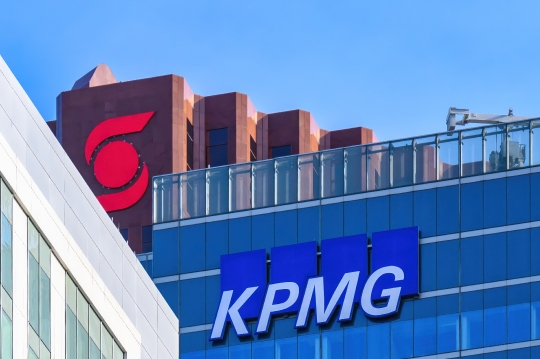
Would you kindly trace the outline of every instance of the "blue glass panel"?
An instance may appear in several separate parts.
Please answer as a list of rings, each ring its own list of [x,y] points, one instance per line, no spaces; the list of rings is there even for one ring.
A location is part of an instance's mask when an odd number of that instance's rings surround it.
[[[453,240],[451,241],[446,241],[437,243],[437,289],[445,289],[459,286],[459,240]]]
[[[401,302],[401,308],[400,308],[396,318],[395,317],[395,321],[412,320],[413,318],[413,305],[414,301],[412,300],[406,300]]]
[[[484,354],[483,359],[507,359],[507,352],[505,351],[499,351],[501,352],[488,353]]]
[[[292,359],[297,359],[297,340],[296,336],[291,338],[279,339],[275,341],[275,358]]]
[[[270,253],[270,249],[274,246],[274,234],[275,230],[274,213],[255,216],[252,217],[252,236],[251,234],[252,241],[251,246],[253,250],[261,249],[265,249],[268,255]]]
[[[297,213],[296,209],[291,211],[284,211],[275,213],[275,246],[280,246],[297,243]]]
[[[437,297],[432,297],[434,298],[429,298],[417,300],[413,301],[414,305],[414,318],[420,318],[435,317],[437,314]]]
[[[300,358],[320,358],[320,336],[317,332],[317,334],[303,335],[298,335],[298,354]]]
[[[325,205],[321,207],[322,209],[322,239],[337,238],[343,236],[343,203],[337,203],[335,204]],[[301,238],[300,233],[299,229],[299,238]],[[300,217],[300,210],[299,215]]]
[[[179,315],[180,323],[180,327],[185,327],[205,324],[205,278],[199,278],[195,279],[180,281],[180,317]]]
[[[506,232],[484,236],[484,281],[487,282],[506,280],[506,261],[507,257],[506,238]]]
[[[442,315],[452,314],[459,313],[459,295],[455,294],[453,295],[449,295],[437,297],[437,315],[441,316]]]
[[[203,224],[184,226],[180,227],[180,273],[186,273],[205,270],[205,257],[206,253],[205,248],[205,225]]]
[[[531,332],[531,293],[529,284],[525,284],[521,285],[516,285],[507,287],[508,321],[508,342],[510,343],[530,340]]]
[[[344,338],[342,329],[335,331],[322,331],[322,359],[339,359],[343,358],[344,350]],[[302,355],[301,358],[309,358],[309,356],[304,356]],[[318,358],[316,355],[312,358]],[[300,352],[299,350],[299,354],[303,354]]]
[[[420,318],[414,320],[414,355],[419,356],[435,354],[436,353],[437,339],[437,328],[436,317],[431,317],[427,318]]]
[[[243,217],[229,220],[229,253],[237,253],[249,251],[251,250],[251,217]]]
[[[344,359],[366,359],[366,352],[367,348],[366,343],[366,333],[367,327],[353,327],[351,328],[346,328],[344,331]]]
[[[412,356],[413,352],[413,320],[406,320],[404,321],[396,321],[391,324],[391,358],[394,359],[408,358]]]
[[[530,195],[530,179],[528,174],[523,176],[515,176],[507,178],[507,223],[512,224],[521,223],[530,221],[530,212],[531,208]]]
[[[205,348],[205,342],[207,339],[204,331],[184,334],[180,334],[180,353],[185,353],[204,350]],[[204,359],[204,353],[203,356]]]
[[[205,353],[204,351],[197,351],[199,352],[194,352],[184,353],[180,355],[181,359],[205,359]],[[227,357],[223,358],[226,359]],[[207,359],[208,357],[208,356],[206,357]]]
[[[253,342],[252,345],[252,356],[253,358],[262,359],[274,359],[274,342],[273,340],[269,340],[267,341],[263,341]]]
[[[456,314],[450,314],[442,315],[437,318],[437,352],[440,353],[450,352],[459,350],[459,314],[455,313]]]
[[[212,222],[206,223],[206,270],[219,268],[221,255],[228,254],[228,221],[218,221],[216,222]]]
[[[251,344],[241,344],[243,345],[239,345],[231,346],[229,348],[229,358],[232,359],[250,359],[251,357]]]
[[[147,261],[145,268],[150,278],[153,278],[153,260],[148,260],[150,261]]]
[[[159,277],[179,274],[178,250],[179,246],[178,231],[178,227],[169,229],[154,231],[153,236],[153,256],[155,260],[154,269],[154,277]]]
[[[206,323],[213,323],[216,315],[219,304],[220,299],[220,276],[218,275],[216,276],[210,276],[206,277],[205,290],[205,304],[206,302],[205,311]]]
[[[414,192],[414,225],[419,227],[420,235],[423,238],[434,236],[436,235],[436,209],[437,211],[436,202],[436,189],[427,190]]]
[[[484,182],[484,227],[487,228],[506,225],[506,178],[487,181]]]
[[[399,194],[390,196],[390,228],[395,229],[411,227],[413,226],[413,195],[412,191],[407,193]]]
[[[474,182],[476,183],[465,184],[461,186],[461,230],[464,231],[474,230],[483,228],[483,182]]]
[[[540,203],[540,173],[535,173],[530,175],[531,195],[531,221],[536,221],[540,220],[540,206],[533,204]]]
[[[177,281],[172,282],[162,283],[156,284],[156,286],[174,313],[178,318],[179,302],[179,282]]]
[[[507,323],[506,306],[506,288],[495,288],[495,289],[484,290],[484,345],[489,346],[505,344],[507,339],[506,332]]]
[[[521,348],[523,349],[512,350],[508,351],[507,355],[507,359],[523,359],[538,358],[535,356],[536,357],[531,357],[531,348]]]
[[[531,339],[534,340],[540,339],[540,301],[535,301],[531,303],[531,319],[532,323],[531,328]]]
[[[530,348],[531,350],[531,358],[540,358],[540,346],[535,346]]]
[[[442,235],[451,233],[455,233],[459,231],[459,186],[452,186],[448,187],[437,188],[437,234]]]
[[[298,242],[320,241],[320,221],[319,206],[298,209]]]
[[[531,249],[530,236],[530,230],[526,229],[526,230],[507,232],[508,250],[507,256],[508,266],[508,279],[511,279],[530,276],[531,270],[531,258],[529,253]]]
[[[277,339],[293,337],[296,337],[297,333],[296,334],[296,329],[294,329],[295,323],[295,318],[288,318],[290,319],[285,319],[275,320],[274,323],[275,338]]]
[[[383,197],[369,198],[367,201],[367,229],[368,237],[371,237],[372,232],[384,231],[389,229],[389,196],[381,196]]]
[[[207,350],[206,353],[206,359],[227,359],[229,358],[228,353],[228,347],[218,347],[220,348],[215,348]]]
[[[468,285],[483,283],[483,271],[484,267],[483,258],[483,236],[476,237],[462,238],[461,241],[461,285]]]
[[[436,248],[437,250],[436,243],[420,245],[420,268],[421,272],[420,277],[420,291],[422,292],[436,290],[436,284],[437,268],[436,263],[437,261]]]
[[[367,217],[366,200],[359,200],[355,201],[350,201],[344,202],[344,235],[347,236],[358,234],[363,234],[367,233]]]
[[[368,354],[367,358],[370,359],[390,358],[390,323],[384,323],[382,324],[372,325],[367,327],[368,339]]]
[[[466,311],[461,313],[461,344],[463,350],[468,349],[478,348],[483,346],[483,310],[475,310],[473,311]]]
[[[531,275],[540,275],[540,261],[535,259],[540,258],[540,228],[533,228],[529,231],[531,231],[531,258],[533,259],[531,262]],[[532,206],[535,207],[540,207],[540,206]]]

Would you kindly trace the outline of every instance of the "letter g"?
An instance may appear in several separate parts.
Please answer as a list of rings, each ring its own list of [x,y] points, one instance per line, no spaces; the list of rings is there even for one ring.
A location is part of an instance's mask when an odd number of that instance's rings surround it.
[[[401,268],[394,266],[386,266],[375,271],[368,279],[362,292],[361,303],[362,308],[365,314],[370,317],[382,317],[391,315],[397,312],[400,299],[401,287],[396,287],[382,290],[381,297],[389,297],[387,304],[383,307],[375,307],[371,299],[374,286],[380,277],[386,274],[393,274],[395,278],[395,281],[400,281],[404,280],[404,273]]]

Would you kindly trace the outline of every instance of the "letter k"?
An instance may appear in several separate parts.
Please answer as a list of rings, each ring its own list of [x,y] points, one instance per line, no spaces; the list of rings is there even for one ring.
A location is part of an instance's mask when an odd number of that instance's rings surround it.
[[[227,316],[229,316],[238,336],[243,336],[250,335],[244,321],[239,314],[239,310],[258,288],[258,286],[247,288],[236,301],[231,305],[233,290],[223,292],[222,296],[216,317],[211,333],[210,340],[218,340],[222,339]]]

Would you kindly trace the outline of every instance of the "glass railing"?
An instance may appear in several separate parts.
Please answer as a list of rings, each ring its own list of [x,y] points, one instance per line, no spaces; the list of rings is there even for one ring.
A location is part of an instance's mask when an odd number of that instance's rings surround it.
[[[355,146],[264,160],[153,177],[153,222],[158,223],[207,216],[366,192],[393,188],[527,167],[540,164],[540,145],[534,146],[540,139],[540,119],[531,120],[470,129],[386,142]]]

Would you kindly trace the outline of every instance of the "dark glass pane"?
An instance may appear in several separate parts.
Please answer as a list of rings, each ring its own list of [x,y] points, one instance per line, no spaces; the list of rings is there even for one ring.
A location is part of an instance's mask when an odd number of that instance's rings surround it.
[[[287,156],[291,155],[291,147],[290,145],[286,145],[284,146],[272,147],[270,150],[270,158],[275,158],[280,157]]]
[[[508,342],[511,343],[523,341],[527,341],[531,339],[531,320],[530,285],[527,284],[511,286],[507,287],[508,297]]]
[[[251,250],[251,217],[243,217],[229,220],[229,253],[236,253],[243,252]]]
[[[540,258],[540,228],[532,228],[531,231],[531,268],[531,275],[540,275],[540,261],[536,259]]]
[[[388,323],[381,324],[373,325],[367,327],[368,331],[368,359],[390,358],[390,324]]]
[[[179,314],[178,310],[179,308],[179,302],[178,298],[179,294],[179,284],[178,280],[173,282],[159,283],[155,285],[172,310],[177,317]]]
[[[251,244],[252,250],[265,249],[269,255],[271,249],[274,245],[274,233],[275,229],[274,212],[269,214],[259,215],[252,217],[252,231]]]
[[[458,186],[452,186],[448,187],[437,188],[437,234],[442,235],[451,233],[455,233],[459,231],[459,190]]]
[[[390,196],[390,229],[395,229],[411,227],[413,224],[413,192],[406,193],[400,194]]]
[[[528,174],[523,176],[507,177],[507,223],[512,224],[521,223],[530,221],[530,179]]]
[[[126,242],[128,241],[128,229],[120,229],[120,233]]]
[[[205,224],[196,224],[198,225],[184,226],[180,227],[180,273],[186,273],[205,270]],[[157,261],[155,257],[153,261]]]
[[[159,230],[154,232],[153,256],[154,260],[154,277],[160,277],[178,274],[179,267],[178,258],[178,245],[179,241],[178,236],[178,228],[169,228],[171,229]]]
[[[437,352],[440,353],[451,352],[459,350],[459,316],[458,312],[453,314],[448,314],[437,317]]]
[[[218,221],[214,222],[210,222],[206,224],[206,269],[215,269],[220,267],[220,259],[222,254],[227,254],[229,245],[228,240],[228,221]]]
[[[313,207],[303,208],[298,210],[298,242],[300,243],[312,241],[320,241],[320,206],[315,206]]]
[[[380,197],[371,198],[367,199],[367,229],[368,235],[370,238],[372,232],[384,231],[389,229],[389,196],[384,196]]]
[[[344,359],[366,359],[366,351],[367,347],[366,342],[366,327],[354,327],[350,328],[346,328],[344,331]]]
[[[531,220],[534,221],[540,220],[540,206],[533,204],[540,203],[540,173],[534,173],[530,175],[531,199],[530,198],[531,206]],[[540,142],[539,144],[535,147],[540,147]]]
[[[436,290],[437,263],[436,246],[436,242],[431,244],[427,244],[421,245],[420,250],[420,272],[420,288],[421,292]]]
[[[506,337],[507,317],[506,309],[507,297],[506,288],[495,288],[495,289],[484,290],[484,344],[487,346],[506,344],[507,335]]]
[[[461,231],[467,231],[481,229],[483,228],[483,182],[474,182],[476,183],[465,184],[461,186]]]
[[[507,257],[508,269],[508,279],[511,279],[530,276],[531,272],[531,261],[530,252],[531,248],[530,235],[530,230],[526,229],[526,230],[507,232],[508,250]]]
[[[414,320],[414,355],[419,356],[435,354],[436,353],[437,339],[436,317],[429,317],[427,318],[420,318]]]
[[[199,351],[204,350],[206,342],[209,336],[210,335],[206,336],[206,332],[200,332],[188,333],[180,335],[180,353],[185,353]],[[204,354],[203,352],[202,358],[204,358]]]
[[[206,311],[205,315],[206,319],[205,323],[212,323],[215,319],[220,299],[220,286],[221,284],[219,275],[213,276],[206,277],[205,287],[206,289],[205,295],[206,297],[206,306],[205,304]]]
[[[142,226],[142,244],[143,248],[142,253],[145,253],[152,252],[152,225],[148,225],[150,226]]]
[[[337,238],[343,236],[343,203],[338,203],[334,204],[326,205],[321,207],[322,219],[322,239]]]
[[[408,186],[413,184],[413,144],[412,140],[402,140],[404,141],[393,142],[390,144],[391,164],[391,175],[392,187]]]
[[[358,200],[354,201],[350,201],[344,202],[344,235],[347,236],[358,234],[363,234],[367,232],[366,227],[367,216],[366,209],[366,200]]]
[[[275,246],[281,246],[289,244],[293,244],[297,243],[297,211],[293,210],[289,211],[277,212],[275,214]]]
[[[221,129],[217,129],[208,131],[208,141],[209,139],[208,145],[211,146],[227,144],[228,142],[228,128],[223,128]]]
[[[459,286],[459,241],[456,240],[441,242],[437,243],[437,289],[445,289]]]
[[[484,182],[484,227],[487,228],[507,225],[506,224],[506,178],[487,181]]]
[[[207,147],[207,165],[211,167],[223,166],[228,164],[228,145],[220,145]]]
[[[405,321],[396,321],[391,324],[391,358],[396,359],[407,358],[412,357],[413,351],[413,320],[407,320]]]
[[[507,257],[506,238],[506,233],[501,233],[497,234],[489,235],[484,236],[484,281],[487,282],[506,280],[506,261]]]
[[[185,327],[205,324],[205,278],[198,278],[196,279],[184,280],[180,281],[180,303],[183,303],[180,307],[180,313],[179,317],[180,321],[180,327]]]
[[[436,202],[436,192],[435,188],[430,190],[426,190],[414,192],[414,225],[419,227],[420,236],[423,238],[434,236],[436,235],[436,209],[437,211]]]
[[[483,236],[477,237],[463,238],[461,241],[461,285],[470,285],[483,283],[484,256],[483,253]]]

